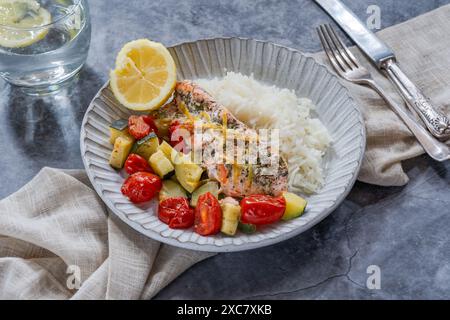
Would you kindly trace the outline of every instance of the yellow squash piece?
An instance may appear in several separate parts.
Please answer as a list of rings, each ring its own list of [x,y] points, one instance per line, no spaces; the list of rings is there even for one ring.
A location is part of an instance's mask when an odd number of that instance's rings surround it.
[[[199,165],[192,163],[187,162],[185,163],[175,164],[175,172],[177,179],[182,186],[191,194],[200,184],[200,180],[203,172],[203,170]]]
[[[286,204],[286,209],[284,215],[282,216],[282,220],[290,220],[296,218],[300,216],[304,213],[307,203],[307,201],[301,197],[293,193],[288,192],[284,192],[283,197],[285,198]]]
[[[110,143],[114,145],[115,142],[118,137],[125,137],[134,140],[134,139],[129,133],[127,128],[123,129],[125,130],[119,130],[111,127],[109,128],[110,132]]]
[[[241,213],[241,209],[239,205],[237,204],[227,203],[223,203],[221,204],[222,214],[222,221],[221,232],[227,235],[234,236],[236,233],[238,226]]]
[[[115,141],[113,150],[110,157],[110,164],[113,168],[120,169],[122,168],[132,148],[134,140],[133,139],[126,136],[119,136]]]
[[[168,160],[161,150],[159,150],[151,156],[149,160],[149,162],[151,166],[155,173],[159,175],[162,178],[167,174],[173,171],[174,169],[173,165],[172,164],[169,159]]]
[[[159,146],[159,148],[158,149],[162,151],[167,158],[170,159],[172,158],[172,152],[175,151],[170,144],[165,141],[163,141]]]

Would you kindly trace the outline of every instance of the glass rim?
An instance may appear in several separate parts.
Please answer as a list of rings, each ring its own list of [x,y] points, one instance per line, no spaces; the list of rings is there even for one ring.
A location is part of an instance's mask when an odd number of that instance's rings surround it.
[[[17,31],[31,31],[49,28],[54,25],[64,20],[68,17],[72,15],[75,11],[81,4],[82,0],[74,0],[74,3],[70,6],[72,6],[71,10],[62,16],[57,19],[50,22],[50,23],[38,26],[32,27],[17,27],[9,25],[5,25],[1,23],[0,22],[0,27],[6,29]]]

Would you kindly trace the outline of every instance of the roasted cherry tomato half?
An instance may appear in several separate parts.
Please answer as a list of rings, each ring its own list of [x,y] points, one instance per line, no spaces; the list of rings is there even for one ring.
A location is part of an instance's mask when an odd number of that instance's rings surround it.
[[[157,128],[155,123],[152,117],[147,115],[139,116],[135,115],[131,115],[128,120],[128,128],[129,132],[135,139],[139,140],[145,137],[151,132],[153,131],[153,132],[157,133]]]
[[[176,150],[187,154],[190,150],[193,143],[194,128],[192,124],[186,123],[181,123],[177,120],[174,120],[169,127],[169,137],[170,143],[172,147],[176,148]],[[184,139],[190,137],[190,144],[184,141]],[[173,136],[175,132],[177,136]],[[183,129],[183,131],[180,130]]]
[[[153,117],[148,115],[143,115],[142,117],[145,123],[150,126],[150,131],[152,131],[156,134],[158,134],[158,130],[157,126]]]
[[[124,167],[126,172],[130,175],[131,175],[137,172],[148,172],[153,173],[153,171],[148,163],[148,161],[144,158],[136,154],[130,154],[125,162]]]
[[[273,223],[281,219],[285,211],[286,207],[286,202],[284,197],[274,197],[267,195],[252,195],[246,197],[241,200],[241,208],[242,212],[241,221],[248,224],[261,225]]]
[[[175,131],[181,126],[180,122],[177,120],[173,120],[175,121],[172,121],[170,125],[168,130],[169,132],[169,138],[171,138],[171,137],[174,132]]]
[[[162,183],[160,178],[156,175],[148,172],[138,172],[133,174],[127,178],[122,186],[121,191],[124,195],[128,197],[133,203],[138,203],[145,202],[150,200],[160,191],[162,187]]]
[[[160,202],[158,212],[158,216],[160,220],[169,225],[170,228],[175,229],[184,229],[189,228],[194,225],[194,211],[189,205],[188,199],[183,197],[179,197],[175,198],[169,198]]]
[[[222,211],[218,199],[213,195],[209,191],[199,197],[195,211],[195,232],[199,234],[204,236],[216,234],[220,231],[222,222]]]

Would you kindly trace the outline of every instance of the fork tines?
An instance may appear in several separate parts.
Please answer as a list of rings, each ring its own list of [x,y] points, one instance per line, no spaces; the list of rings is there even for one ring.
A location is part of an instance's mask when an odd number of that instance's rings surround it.
[[[338,73],[345,72],[355,69],[359,67],[357,61],[355,57],[342,41],[329,24],[323,24],[318,27],[317,30],[319,36],[323,47],[328,57],[332,63]]]

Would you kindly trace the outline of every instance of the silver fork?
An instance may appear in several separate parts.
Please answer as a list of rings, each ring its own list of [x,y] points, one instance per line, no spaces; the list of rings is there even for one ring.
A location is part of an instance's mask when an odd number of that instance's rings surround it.
[[[415,119],[406,109],[399,105],[392,99],[387,94],[374,80],[369,71],[358,62],[356,58],[340,39],[330,25],[320,25],[317,29],[323,47],[333,67],[338,74],[347,81],[368,86],[377,92],[403,121],[429,155],[429,156],[438,161],[450,160],[450,148],[446,145],[436,139],[423,127]]]

